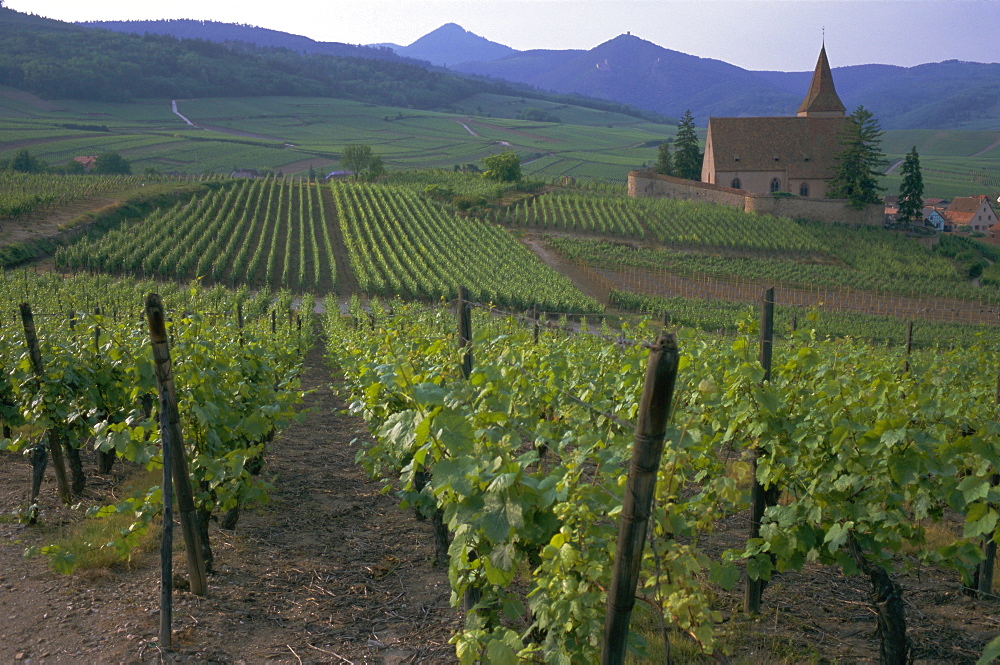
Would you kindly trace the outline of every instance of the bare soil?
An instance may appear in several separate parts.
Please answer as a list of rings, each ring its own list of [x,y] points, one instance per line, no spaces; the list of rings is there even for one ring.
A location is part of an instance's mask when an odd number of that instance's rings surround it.
[[[117,199],[112,196],[95,196],[53,209],[46,210],[26,215],[19,219],[5,218],[0,220],[0,245],[6,245],[25,241],[57,238],[60,233],[59,227],[71,221],[82,214],[113,204]]]

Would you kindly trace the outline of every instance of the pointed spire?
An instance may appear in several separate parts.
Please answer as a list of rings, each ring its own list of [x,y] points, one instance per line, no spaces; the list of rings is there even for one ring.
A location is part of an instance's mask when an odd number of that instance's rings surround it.
[[[841,117],[845,115],[846,109],[836,92],[831,71],[825,50],[825,34],[824,43],[821,49],[809,90],[797,113],[798,117]]]

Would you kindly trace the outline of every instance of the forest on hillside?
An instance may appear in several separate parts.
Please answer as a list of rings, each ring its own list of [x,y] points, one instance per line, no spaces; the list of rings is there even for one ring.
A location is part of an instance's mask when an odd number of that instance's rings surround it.
[[[287,49],[255,47],[247,44],[229,46],[201,40],[181,40],[170,36],[152,35],[138,36],[88,29],[0,8],[0,52],[5,53],[0,69],[0,83],[49,98],[123,102],[138,98],[222,96],[329,96],[405,107],[428,108],[446,105],[478,92],[506,92],[508,87],[436,72],[414,65],[388,61],[298,54]]]

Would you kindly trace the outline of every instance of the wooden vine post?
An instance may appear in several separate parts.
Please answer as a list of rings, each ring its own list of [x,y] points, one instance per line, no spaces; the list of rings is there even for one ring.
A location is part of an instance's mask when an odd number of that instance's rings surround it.
[[[912,348],[913,320],[907,322],[905,341],[905,357],[903,369],[904,374],[910,371],[909,357],[911,356]]]
[[[997,544],[992,533],[988,533],[983,548],[984,560],[978,565],[977,586],[979,598],[983,599],[988,598],[992,594],[993,574],[997,550]],[[995,400],[996,404],[1000,405],[1000,368],[998,372]],[[992,479],[992,485],[1000,485],[1000,474],[993,474]]]
[[[71,503],[71,492],[61,443],[63,437],[55,434],[55,428],[50,428],[47,434],[49,452],[51,456],[56,477],[57,487],[57,493],[61,501],[66,504]],[[40,382],[44,382],[44,368],[30,304],[23,302],[20,306],[20,315],[24,330],[30,358],[34,374]],[[33,464],[37,460],[36,468],[44,462],[44,455],[32,455]]]
[[[171,449],[172,437],[164,434],[161,438],[162,444],[162,492],[163,506],[160,551],[161,578],[160,591],[160,619],[158,643],[161,649],[170,649],[172,640],[172,589],[173,585],[172,564],[173,536],[173,504],[172,459],[173,453]],[[161,408],[161,429],[165,430],[162,425],[164,412]]]
[[[207,593],[205,566],[202,554],[202,546],[196,521],[195,508],[189,477],[172,370],[163,306],[159,295],[151,293],[147,296],[145,309],[149,327],[154,360],[154,368],[159,398],[159,411],[161,436],[171,457],[172,474],[186,551],[191,592],[202,597]]]
[[[458,318],[458,325],[459,347],[466,350],[462,357],[461,368],[463,378],[468,379],[471,374],[473,362],[472,353],[470,348],[472,336],[471,331],[471,306],[468,300],[467,292],[465,286],[460,286],[458,292],[457,310]]]
[[[773,344],[774,298],[774,291],[773,287],[764,292],[761,305],[759,360],[764,370],[763,383],[770,382]],[[767,496],[770,494],[757,479],[757,462],[760,452],[756,450],[751,465],[751,509],[749,539],[759,538],[761,522],[766,507],[773,502],[773,497]],[[762,594],[765,584],[764,580],[751,578],[748,574],[744,598],[744,608],[747,613],[759,614]]]
[[[649,354],[643,390],[639,405],[633,451],[623,503],[612,581],[608,594],[601,661],[602,665],[619,665],[624,662],[630,617],[634,604],[659,464],[664,446],[667,421],[669,417],[678,367],[679,357],[676,339],[671,332],[659,335]]]
[[[461,361],[460,370],[464,379],[468,380],[471,375],[473,364],[471,345],[472,336],[471,329],[471,305],[468,301],[467,289],[463,286],[459,286],[457,309],[459,348],[464,350]],[[463,609],[466,613],[470,612],[481,599],[481,592],[477,587],[469,586],[463,594]],[[435,515],[434,527],[446,533],[446,528],[443,522],[443,512],[439,509]],[[468,556],[470,561],[476,560],[479,556],[474,552],[470,552]],[[437,520],[441,520],[440,528],[437,524]]]

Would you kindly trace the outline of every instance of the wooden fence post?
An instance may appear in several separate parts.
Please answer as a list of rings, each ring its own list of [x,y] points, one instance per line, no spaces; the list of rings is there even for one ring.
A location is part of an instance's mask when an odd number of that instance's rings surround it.
[[[178,410],[162,301],[157,294],[151,293],[146,298],[146,314],[149,327],[154,360],[154,368],[159,396],[159,412],[161,436],[166,442],[169,438],[167,447],[172,457],[172,472],[186,551],[191,591],[197,595],[204,596],[207,592],[201,539],[196,522],[195,509],[184,448],[183,437]]]
[[[635,595],[660,460],[664,446],[666,427],[670,412],[679,360],[676,338],[669,333],[659,335],[649,354],[644,386],[639,405],[634,444],[619,526],[618,544],[607,602],[601,661],[602,665],[619,665],[624,662],[630,617],[635,601]]]
[[[47,432],[49,452],[52,458],[57,484],[57,493],[62,503],[69,504],[71,500],[71,494],[63,452],[61,445],[63,437],[55,435],[55,426]],[[39,382],[44,382],[44,368],[30,304],[25,302],[20,305],[20,312],[33,371]]]
[[[770,382],[773,342],[774,289],[770,287],[764,294],[761,302],[760,343],[759,360],[764,370],[763,383]],[[760,451],[754,451],[751,467],[751,507],[749,539],[759,538],[760,527],[765,509],[774,500],[767,495],[774,492],[768,492],[757,479],[757,461]],[[745,611],[752,614],[759,613],[762,594],[765,585],[764,580],[753,579],[748,575],[745,589],[744,602]]]

